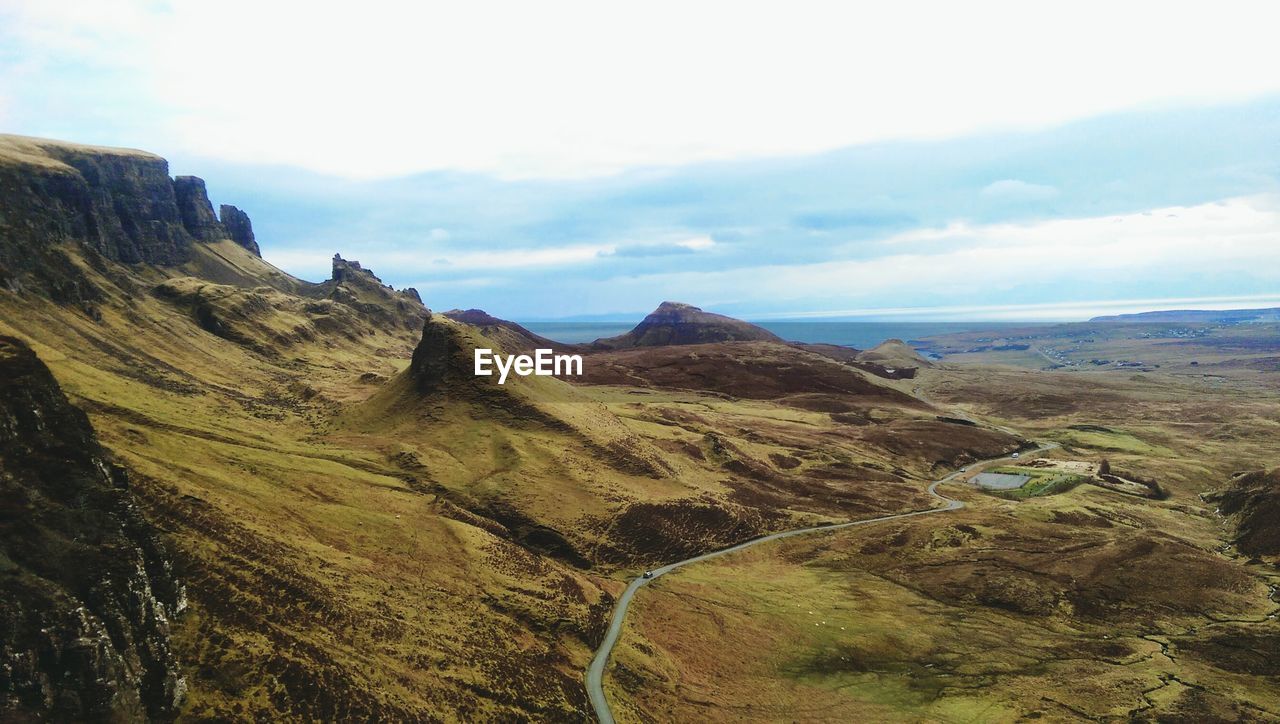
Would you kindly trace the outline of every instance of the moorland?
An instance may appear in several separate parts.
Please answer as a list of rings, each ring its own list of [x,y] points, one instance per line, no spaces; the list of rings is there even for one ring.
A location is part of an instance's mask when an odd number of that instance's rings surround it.
[[[0,717],[222,720],[585,720],[593,716],[582,679],[621,590],[644,570],[774,532],[931,508],[930,482],[967,467],[946,489],[965,509],[771,543],[666,575],[637,595],[605,681],[618,720],[1095,717],[1262,719],[1276,716],[1275,536],[1277,396],[1274,327],[1226,324],[1200,336],[1145,337],[1143,332],[991,340],[937,339],[916,346],[895,340],[871,351],[789,343],[755,326],[678,303],[663,303],[630,333],[586,345],[559,345],[478,310],[431,311],[431,290],[393,289],[357,262],[335,255],[329,280],[301,281],[264,260],[246,208],[213,207],[199,178],[170,177],[165,159],[141,151],[0,136],[0,412],[0,555],[6,604],[0,646],[11,665],[0,679]],[[984,461],[1031,449],[1057,442],[1039,457],[1086,465],[1075,481],[1019,498],[999,497],[968,483]],[[477,378],[471,368],[476,347],[518,354],[542,346],[584,355],[582,377]],[[1145,321],[1106,329],[1170,329],[1184,322]]]

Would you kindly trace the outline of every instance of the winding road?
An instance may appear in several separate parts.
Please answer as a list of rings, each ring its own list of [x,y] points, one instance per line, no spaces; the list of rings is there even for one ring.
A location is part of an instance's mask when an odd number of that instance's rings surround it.
[[[619,638],[630,602],[639,589],[661,576],[691,564],[725,555],[767,542],[806,534],[833,530],[955,510],[962,508],[966,504],[938,493],[937,487],[952,480],[965,471],[960,469],[932,483],[927,489],[930,494],[946,504],[940,507],[861,520],[784,531],[749,540],[731,547],[707,553],[653,569],[651,578],[638,577],[632,580],[617,601],[606,635],[587,670],[585,682],[591,703],[600,724],[613,724],[614,719],[603,689],[604,673],[610,656]],[[1056,443],[1048,443],[1024,452],[1029,455],[1057,447]],[[1007,456],[977,462],[967,467],[966,471],[976,465],[983,465],[1013,459]]]

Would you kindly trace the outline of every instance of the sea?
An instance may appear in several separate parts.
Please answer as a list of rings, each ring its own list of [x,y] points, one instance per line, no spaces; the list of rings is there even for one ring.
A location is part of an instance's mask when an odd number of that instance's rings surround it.
[[[774,333],[785,340],[809,343],[823,343],[862,349],[869,349],[889,339],[914,340],[936,335],[985,330],[998,330],[1005,327],[1026,326],[1026,322],[1019,323],[1001,322],[883,322],[795,320],[747,320]],[[522,326],[539,335],[566,344],[588,342],[625,333],[635,326],[637,322],[616,321],[600,322],[546,321],[520,322]]]

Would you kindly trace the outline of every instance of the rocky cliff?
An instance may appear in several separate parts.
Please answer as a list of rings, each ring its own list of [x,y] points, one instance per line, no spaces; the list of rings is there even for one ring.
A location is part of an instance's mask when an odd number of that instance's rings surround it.
[[[0,720],[105,721],[172,719],[186,689],[169,648],[169,619],[185,607],[185,591],[173,575],[169,556],[134,506],[124,470],[110,463],[83,412],[69,404],[48,370],[22,341],[0,336],[0,602]]]
[[[414,351],[409,369],[409,375],[418,391],[423,394],[429,394],[448,389],[452,383],[468,384],[475,381],[470,366],[469,350],[460,344],[455,334],[449,328],[428,317],[423,324],[422,339]]]
[[[79,244],[93,254],[127,264],[179,265],[191,259],[194,241],[218,241],[229,234],[214,214],[202,179],[185,175],[171,180],[167,161],[157,155],[135,150],[87,146],[43,139],[0,135],[0,284],[14,291],[29,286],[63,303],[96,299],[97,293],[61,250],[64,244]]]
[[[214,213],[212,205],[208,197],[206,185],[203,179],[193,176],[176,176],[173,181],[175,199],[183,226],[193,239],[204,241],[214,241],[228,237],[227,232]]]
[[[416,329],[430,316],[416,289],[410,288],[398,291],[386,284],[371,271],[363,268],[358,261],[343,259],[339,254],[335,254],[332,261],[332,278],[315,286],[305,292],[308,296],[327,298],[353,309],[386,328]]]
[[[220,220],[227,233],[228,237],[257,256],[262,256],[256,241],[249,216],[237,207],[233,205],[223,204],[220,208]]]
[[[782,342],[780,338],[767,330],[752,324],[723,315],[707,312],[691,305],[669,301],[663,303],[630,331],[625,334],[610,338],[597,340],[592,346],[607,349],[746,341],[759,341]]]

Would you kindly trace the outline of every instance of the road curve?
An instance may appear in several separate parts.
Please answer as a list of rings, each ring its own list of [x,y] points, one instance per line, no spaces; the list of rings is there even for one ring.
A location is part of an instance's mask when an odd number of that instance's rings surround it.
[[[928,491],[932,496],[944,502],[943,506],[922,510],[842,523],[788,530],[752,539],[730,547],[700,555],[653,569],[651,578],[638,577],[632,580],[617,601],[606,635],[587,670],[585,681],[590,701],[600,724],[614,724],[614,719],[603,689],[604,672],[613,649],[617,643],[630,602],[639,589],[661,576],[688,565],[721,556],[766,542],[822,531],[829,531],[887,521],[956,510],[964,507],[964,502],[946,497],[937,491],[938,486],[950,481],[961,474],[963,470],[954,472],[930,484]],[[1024,452],[1029,455],[1056,447],[1056,443],[1048,443]],[[976,462],[973,466],[1013,459],[1009,457],[1000,457]]]

